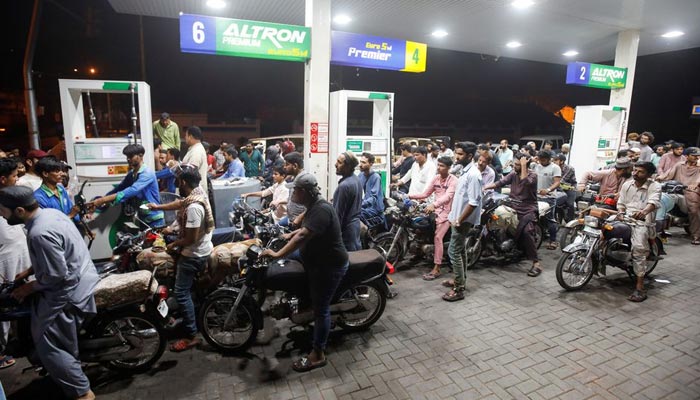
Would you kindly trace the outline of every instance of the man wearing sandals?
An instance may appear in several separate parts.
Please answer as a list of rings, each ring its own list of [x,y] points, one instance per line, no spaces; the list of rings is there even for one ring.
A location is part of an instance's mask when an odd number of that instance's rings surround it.
[[[435,213],[434,256],[434,266],[431,272],[423,275],[423,279],[428,281],[433,280],[441,275],[440,268],[443,257],[443,239],[451,225],[448,219],[456,188],[458,178],[448,173],[452,164],[452,159],[446,156],[438,157],[437,164],[437,174],[431,183],[422,194],[409,195],[408,199],[424,200],[434,194],[434,201],[425,208],[426,213]]]
[[[631,247],[633,268],[637,277],[636,288],[628,300],[635,302],[644,301],[647,297],[644,287],[644,279],[646,272],[647,257],[651,254],[649,240],[655,239],[655,210],[661,205],[661,185],[651,179],[656,170],[655,166],[650,162],[636,162],[632,173],[633,179],[624,183],[621,188],[617,206],[618,211],[627,214],[639,222],[635,224],[629,224],[631,231]]]
[[[452,302],[464,299],[464,294],[466,283],[466,271],[465,244],[467,235],[474,225],[478,224],[481,212],[482,182],[482,176],[477,164],[472,162],[477,149],[476,145],[472,142],[456,143],[457,148],[461,150],[458,160],[464,167],[457,183],[453,202],[448,217],[451,227],[451,237],[448,251],[455,275],[454,280],[443,281],[443,286],[452,287],[450,291],[442,296],[443,300]]]
[[[681,210],[687,212],[690,224],[689,228],[692,240],[691,244],[700,246],[700,167],[697,160],[700,156],[700,148],[694,147],[689,147],[686,153],[686,161],[683,163],[679,163],[665,173],[660,175],[657,179],[662,181],[671,180],[675,180],[681,182],[686,188],[683,195],[670,195],[676,199]]]

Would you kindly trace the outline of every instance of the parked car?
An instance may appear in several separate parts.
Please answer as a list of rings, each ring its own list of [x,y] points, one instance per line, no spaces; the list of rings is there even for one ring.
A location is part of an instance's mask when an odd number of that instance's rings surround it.
[[[529,136],[524,136],[519,139],[520,148],[522,148],[529,142],[535,142],[538,151],[541,150],[545,141],[551,141],[553,145],[552,148],[554,150],[559,150],[566,141],[565,141],[564,137],[557,135],[527,135]]]

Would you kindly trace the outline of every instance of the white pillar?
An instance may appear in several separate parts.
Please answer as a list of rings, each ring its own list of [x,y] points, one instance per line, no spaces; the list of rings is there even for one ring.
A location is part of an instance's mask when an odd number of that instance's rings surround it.
[[[626,88],[611,90],[609,102],[610,106],[618,106],[626,109],[623,134],[627,134],[627,129],[630,112],[630,107],[633,90],[636,65],[640,33],[636,30],[626,30],[618,33],[618,39],[616,48],[615,61],[614,65],[617,67],[627,68]]]
[[[306,10],[305,25],[311,28],[311,59],[306,63],[305,72],[304,109],[304,169],[316,176],[322,193],[328,198],[327,190],[329,177],[335,180],[335,171],[330,172],[329,156],[328,152],[322,153],[311,153],[311,123],[318,123],[327,133],[329,118],[329,93],[331,42],[331,7],[330,0],[306,0]],[[324,149],[328,149],[327,143]]]

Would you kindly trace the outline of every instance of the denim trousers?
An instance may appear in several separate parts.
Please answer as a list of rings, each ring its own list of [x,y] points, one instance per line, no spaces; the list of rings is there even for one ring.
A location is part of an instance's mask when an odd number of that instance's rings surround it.
[[[311,301],[315,319],[313,337],[313,348],[317,351],[325,351],[327,341],[330,331],[331,322],[330,313],[330,304],[348,268],[347,264],[340,266],[328,266],[307,268]]]
[[[465,247],[467,236],[473,225],[470,223],[465,222],[456,227],[452,225],[451,230],[451,236],[448,250],[448,254],[455,274],[454,283],[454,291],[464,291],[466,284],[466,261]]]
[[[190,336],[194,336],[197,332],[196,319],[194,305],[191,294],[191,290],[197,273],[202,272],[206,264],[208,257],[188,257],[182,256],[178,259],[175,286],[175,297],[182,310],[183,323],[187,332]]]

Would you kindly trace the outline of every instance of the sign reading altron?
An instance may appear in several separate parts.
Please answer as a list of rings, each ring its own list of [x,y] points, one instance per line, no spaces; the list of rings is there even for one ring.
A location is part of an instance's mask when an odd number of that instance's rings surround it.
[[[572,62],[567,65],[567,76],[566,83],[576,85],[607,89],[619,89],[626,87],[627,72],[627,68],[622,68],[604,65],[579,62]]]
[[[222,18],[189,14],[182,14],[180,18],[180,35],[181,51],[186,52],[270,59],[303,62],[310,58],[311,37],[310,28],[301,26]]]

